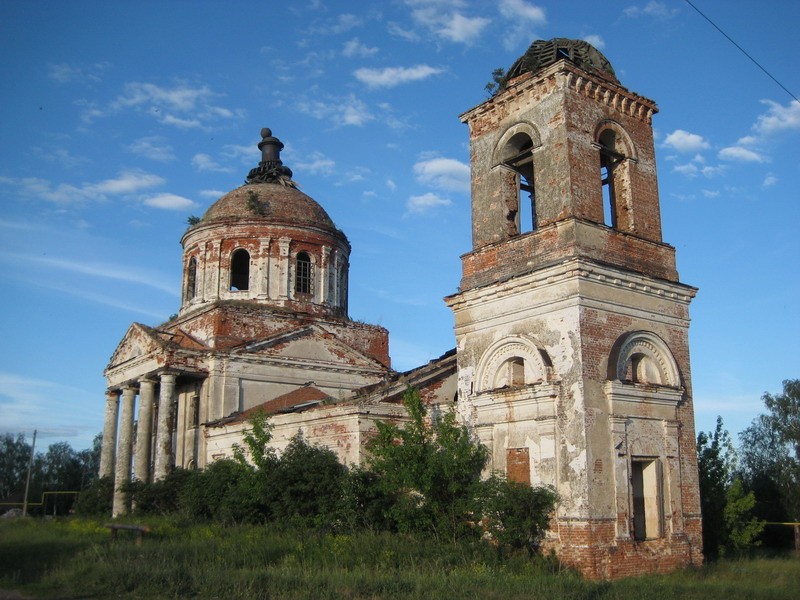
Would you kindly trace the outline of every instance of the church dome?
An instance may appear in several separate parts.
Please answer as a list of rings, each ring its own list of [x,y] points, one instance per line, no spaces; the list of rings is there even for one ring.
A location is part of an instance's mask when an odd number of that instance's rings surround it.
[[[509,81],[526,73],[535,73],[561,60],[567,60],[582,69],[616,83],[619,83],[611,64],[603,54],[586,41],[566,38],[554,38],[550,40],[535,40],[523,56],[516,60],[499,82],[499,89],[504,89]]]
[[[317,227],[336,231],[335,225],[325,210],[311,197],[292,186],[279,183],[248,183],[224,195],[209,208],[201,219],[201,223],[206,224],[217,221],[250,220],[262,220],[289,225]]]

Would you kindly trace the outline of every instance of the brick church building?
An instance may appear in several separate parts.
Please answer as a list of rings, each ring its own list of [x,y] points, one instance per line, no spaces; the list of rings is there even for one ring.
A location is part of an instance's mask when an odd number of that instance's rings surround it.
[[[498,471],[517,481],[554,486],[561,499],[545,542],[565,562],[591,577],[614,578],[702,563],[701,524],[688,340],[688,307],[697,289],[679,282],[674,248],[662,240],[652,121],[656,103],[622,87],[606,57],[586,42],[560,38],[536,42],[511,66],[491,98],[460,116],[470,133],[472,248],[461,257],[463,270],[458,292],[444,299],[455,318],[455,349],[419,368],[401,374],[391,368],[387,330],[348,319],[349,242],[318,203],[298,189],[280,156],[283,144],[267,129],[262,130],[261,161],[248,175],[246,184],[221,197],[183,236],[183,294],[179,315],[156,328],[133,323],[116,349],[105,372],[108,385],[100,472],[122,485],[133,475],[143,481],[163,478],[173,466],[200,468],[231,453],[254,409],[270,412],[278,451],[300,430],[308,442],[331,448],[345,464],[360,464],[376,420],[403,420],[402,392],[412,384],[427,402],[454,411],[491,453],[488,471]],[[115,492],[114,515],[126,513],[128,498]]]

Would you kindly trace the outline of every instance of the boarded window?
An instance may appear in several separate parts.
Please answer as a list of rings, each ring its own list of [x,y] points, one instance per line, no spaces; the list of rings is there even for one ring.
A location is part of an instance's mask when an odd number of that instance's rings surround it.
[[[657,538],[662,536],[662,523],[663,517],[661,507],[661,466],[659,460],[633,460],[631,464],[631,479],[633,510],[633,537],[638,541]]]
[[[506,465],[506,474],[508,480],[520,483],[530,484],[531,480],[530,471],[530,460],[528,448],[513,448],[507,450]]]
[[[185,297],[186,301],[189,301],[196,297],[197,291],[196,279],[197,273],[197,261],[196,257],[192,257],[189,262],[187,269],[186,282],[186,292]]]

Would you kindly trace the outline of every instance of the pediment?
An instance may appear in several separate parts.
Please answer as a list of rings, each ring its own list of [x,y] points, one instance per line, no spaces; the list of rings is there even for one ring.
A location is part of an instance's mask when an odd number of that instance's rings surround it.
[[[124,364],[144,356],[163,351],[165,343],[158,335],[155,330],[138,323],[133,323],[129,328],[112,355],[107,368],[110,369]]]
[[[315,325],[311,325],[306,327],[288,332],[284,332],[261,340],[251,342],[237,351],[241,353],[287,358],[329,364],[345,364],[349,366],[372,368],[378,367],[385,368],[375,360],[363,354],[342,341],[331,333]]]

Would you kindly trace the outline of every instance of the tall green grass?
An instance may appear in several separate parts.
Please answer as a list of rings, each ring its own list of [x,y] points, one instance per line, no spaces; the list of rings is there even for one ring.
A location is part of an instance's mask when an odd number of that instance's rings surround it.
[[[49,521],[28,520],[0,523],[0,589],[19,589],[36,598],[115,598],[156,600],[164,598],[231,599],[416,599],[469,598],[515,600],[520,599],[616,599],[723,598],[730,600],[749,598],[794,599],[800,586],[800,561],[789,559],[728,561],[665,576],[642,577],[611,583],[586,581],[549,559],[529,560],[526,553],[500,556],[494,549],[481,544],[441,544],[429,538],[366,532],[348,535],[251,526],[224,527],[183,523],[175,520],[147,520],[152,529],[140,547],[122,533],[114,544],[101,522],[81,520]]]

